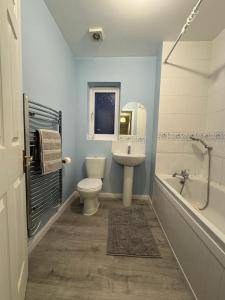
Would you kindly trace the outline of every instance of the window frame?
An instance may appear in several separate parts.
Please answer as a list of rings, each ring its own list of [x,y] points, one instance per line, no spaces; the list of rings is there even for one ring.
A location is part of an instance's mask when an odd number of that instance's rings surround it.
[[[118,136],[119,126],[119,121],[120,101],[120,89],[115,87],[90,87],[89,90],[89,128],[88,139],[95,140],[110,141],[117,140]],[[115,93],[115,105],[114,126],[114,134],[96,134],[94,133],[95,121],[95,94],[98,93]]]

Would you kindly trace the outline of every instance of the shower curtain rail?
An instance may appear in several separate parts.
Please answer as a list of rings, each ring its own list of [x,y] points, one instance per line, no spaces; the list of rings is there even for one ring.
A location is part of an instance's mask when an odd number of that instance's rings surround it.
[[[168,62],[168,60],[176,47],[178,43],[181,39],[182,37],[186,32],[191,24],[194,20],[195,18],[199,13],[199,8],[203,0],[199,0],[191,12],[179,35],[170,51],[166,58],[165,57],[164,64],[167,64]]]

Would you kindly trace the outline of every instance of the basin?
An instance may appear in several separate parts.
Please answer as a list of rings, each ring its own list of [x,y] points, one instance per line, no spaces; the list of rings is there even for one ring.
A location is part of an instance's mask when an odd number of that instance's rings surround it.
[[[145,154],[136,154],[118,153],[113,153],[113,157],[115,161],[121,165],[127,166],[129,167],[133,167],[138,165],[142,163],[145,159]]]
[[[131,206],[132,200],[133,178],[134,168],[134,167],[144,162],[146,155],[144,154],[134,154],[120,153],[114,152],[113,155],[114,160],[119,164],[124,166],[123,187],[123,205],[127,207]]]

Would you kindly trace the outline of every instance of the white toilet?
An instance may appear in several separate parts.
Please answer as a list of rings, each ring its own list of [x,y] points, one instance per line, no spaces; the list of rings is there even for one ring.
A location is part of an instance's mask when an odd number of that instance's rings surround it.
[[[95,214],[97,211],[100,203],[98,197],[99,194],[102,188],[102,180],[104,177],[106,158],[104,157],[86,157],[85,161],[87,176],[89,177],[80,181],[77,186],[77,189],[84,204],[83,214],[89,216]]]

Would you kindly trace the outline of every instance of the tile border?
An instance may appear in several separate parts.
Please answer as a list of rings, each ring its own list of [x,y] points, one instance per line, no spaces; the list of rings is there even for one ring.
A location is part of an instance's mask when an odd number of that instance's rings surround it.
[[[146,137],[134,135],[120,135],[119,134],[118,139],[117,141],[126,142],[132,142],[136,143],[145,144],[146,142]]]
[[[194,136],[194,137],[203,139],[212,140],[225,140],[225,132],[219,131],[217,132],[159,132],[157,138],[159,140],[181,140],[185,141],[186,140],[190,140],[190,136]]]

